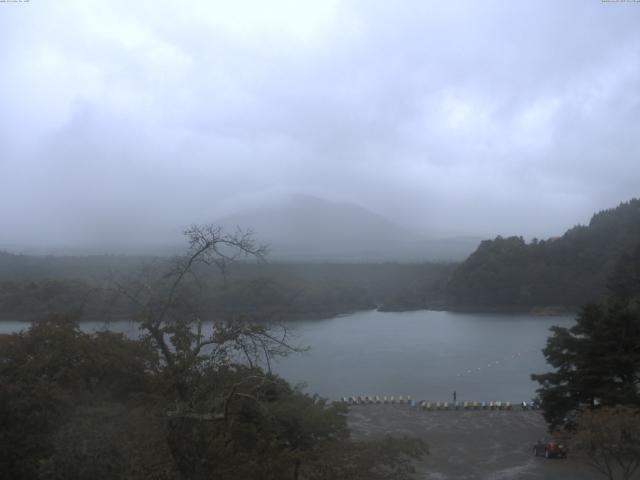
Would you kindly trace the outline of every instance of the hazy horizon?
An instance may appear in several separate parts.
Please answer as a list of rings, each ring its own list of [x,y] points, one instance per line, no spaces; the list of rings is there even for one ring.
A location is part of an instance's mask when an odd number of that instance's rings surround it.
[[[587,223],[593,213],[640,195],[640,4],[631,2],[390,2],[354,1],[194,2],[43,2],[1,3],[0,88],[0,246],[38,246],[95,245],[103,241],[129,243],[169,242],[187,224],[220,220],[230,213],[294,195],[307,195],[362,207],[416,233],[429,237],[519,235],[544,238],[559,235],[572,226]]]

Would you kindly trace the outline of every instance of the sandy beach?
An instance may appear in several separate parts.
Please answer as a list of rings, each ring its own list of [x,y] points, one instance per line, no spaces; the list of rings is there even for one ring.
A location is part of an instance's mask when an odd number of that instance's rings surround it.
[[[533,446],[537,439],[547,437],[546,425],[539,411],[524,411],[517,409],[506,411],[471,410],[423,411],[405,404],[371,404],[351,406],[349,416],[349,423],[355,439],[375,438],[387,434],[398,436],[405,435],[424,439],[429,444],[430,454],[416,466],[419,473],[418,478],[429,480],[507,480],[511,479],[562,480],[595,480],[603,477],[576,458],[558,459],[548,459],[533,456]]]

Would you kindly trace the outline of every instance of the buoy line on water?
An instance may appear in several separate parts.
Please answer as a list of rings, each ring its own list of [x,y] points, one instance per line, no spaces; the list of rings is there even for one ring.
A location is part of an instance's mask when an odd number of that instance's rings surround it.
[[[522,357],[526,354],[534,352],[539,351],[538,349],[529,349],[527,350],[519,351],[503,357],[499,359],[487,362],[485,367],[483,362],[482,366],[470,368],[464,370],[456,374],[456,377],[462,377],[470,375],[484,372],[491,368],[497,367],[503,365],[507,365],[511,361],[516,360]]]

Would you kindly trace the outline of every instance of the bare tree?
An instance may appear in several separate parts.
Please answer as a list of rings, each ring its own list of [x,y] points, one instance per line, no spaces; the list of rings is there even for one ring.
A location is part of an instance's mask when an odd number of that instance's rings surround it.
[[[599,409],[585,411],[578,419],[576,432],[573,436],[571,441],[572,451],[582,457],[586,463],[611,480],[619,479],[630,480],[640,466],[640,410],[636,408],[624,407],[619,407],[606,407]]]
[[[167,271],[157,267],[147,269],[133,282],[125,283],[114,281],[120,293],[125,295],[134,303],[138,320],[147,337],[156,347],[167,372],[173,379],[177,396],[176,402],[188,403],[190,393],[187,388],[188,381],[202,367],[227,365],[234,361],[243,361],[251,368],[264,367],[267,373],[271,374],[271,364],[273,356],[282,356],[301,349],[292,345],[289,331],[284,325],[250,324],[240,316],[223,319],[210,319],[205,324],[193,300],[204,286],[198,275],[202,267],[215,269],[223,275],[227,274],[230,266],[239,258],[252,258],[262,261],[267,253],[267,246],[256,244],[252,232],[239,229],[233,234],[225,233],[221,227],[195,225],[184,231],[190,245],[185,255],[173,258]],[[236,387],[232,395],[239,394]]]

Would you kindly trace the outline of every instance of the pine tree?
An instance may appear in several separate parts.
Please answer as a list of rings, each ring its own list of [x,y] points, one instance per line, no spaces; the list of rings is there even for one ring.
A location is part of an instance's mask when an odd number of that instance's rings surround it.
[[[572,328],[552,327],[552,333],[543,352],[549,364],[556,369],[552,372],[532,375],[532,379],[540,383],[538,394],[545,417],[553,429],[563,424],[569,412],[596,404],[605,405],[640,405],[640,395],[638,389],[640,382],[640,245],[631,253],[620,258],[608,282],[609,293],[606,302],[583,307]]]

